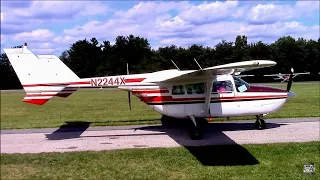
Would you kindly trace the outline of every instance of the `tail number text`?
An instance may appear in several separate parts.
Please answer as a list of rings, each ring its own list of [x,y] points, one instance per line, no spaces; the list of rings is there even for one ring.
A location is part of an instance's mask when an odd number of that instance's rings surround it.
[[[117,77],[115,78],[95,78],[91,79],[91,86],[102,86],[119,85],[125,85],[125,78],[123,77]]]

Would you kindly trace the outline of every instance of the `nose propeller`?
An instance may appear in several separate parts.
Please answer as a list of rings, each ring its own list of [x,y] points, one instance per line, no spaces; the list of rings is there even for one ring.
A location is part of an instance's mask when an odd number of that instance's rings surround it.
[[[288,82],[287,85],[287,92],[289,92],[291,88],[293,76],[294,70],[292,67],[291,69]]]

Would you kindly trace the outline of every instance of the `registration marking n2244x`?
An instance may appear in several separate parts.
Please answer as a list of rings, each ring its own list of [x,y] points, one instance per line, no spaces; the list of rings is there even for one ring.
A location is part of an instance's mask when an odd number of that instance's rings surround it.
[[[104,77],[106,78],[92,78],[90,82],[91,84],[91,86],[108,86],[112,85],[110,86],[117,85],[125,85],[125,78],[123,77],[108,78]]]

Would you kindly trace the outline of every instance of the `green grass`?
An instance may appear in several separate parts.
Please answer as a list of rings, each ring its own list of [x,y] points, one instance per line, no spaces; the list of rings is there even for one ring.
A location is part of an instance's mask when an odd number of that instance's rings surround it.
[[[216,146],[212,146],[193,148],[189,147],[169,148],[137,149],[117,150],[94,152],[49,153],[35,154],[1,154],[1,179],[264,179],[319,179],[319,169],[320,165],[319,150],[319,142],[310,142],[306,143],[297,143],[254,145],[246,145],[242,146],[236,145]],[[316,170],[314,175],[307,175],[303,173],[303,167],[305,163],[315,163]]]
[[[42,106],[33,105],[21,102],[24,96],[24,92],[1,92],[1,129],[26,128],[55,127],[59,127],[67,121],[83,121],[92,122],[91,126],[114,125],[152,124],[156,123],[160,123],[160,119],[161,115],[150,108],[136,97],[132,95],[132,112],[129,111],[127,96],[127,92],[115,89],[116,90],[104,89],[81,89],[65,99],[57,97],[54,98]],[[275,113],[270,114],[265,118],[309,117],[320,117],[319,105],[320,101],[319,90],[319,82],[306,83],[294,82],[290,91],[296,92],[297,96],[289,99],[282,109]],[[286,83],[271,84],[274,87],[280,87],[285,89]],[[231,120],[238,119],[254,119],[254,117],[243,117],[239,118],[231,118]],[[225,120],[223,119],[215,119],[218,120]]]

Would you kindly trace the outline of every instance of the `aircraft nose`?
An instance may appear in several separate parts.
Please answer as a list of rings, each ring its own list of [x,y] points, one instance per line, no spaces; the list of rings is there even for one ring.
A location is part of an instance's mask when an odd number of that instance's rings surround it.
[[[293,97],[297,95],[293,92],[288,91],[290,92],[286,93],[288,94],[288,97]]]

